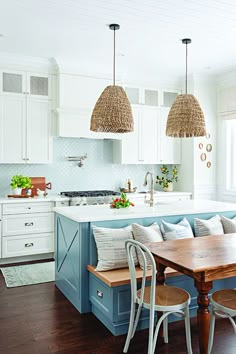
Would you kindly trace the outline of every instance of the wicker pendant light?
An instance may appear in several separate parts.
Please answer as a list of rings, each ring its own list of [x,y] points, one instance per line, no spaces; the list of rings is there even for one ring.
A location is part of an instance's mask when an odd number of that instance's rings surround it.
[[[102,93],[98,99],[93,110],[90,125],[90,130],[97,132],[124,133],[131,132],[133,131],[133,118],[131,106],[127,96],[123,88],[115,85],[115,31],[121,27],[117,24],[112,24],[108,27],[114,31],[114,47],[113,70],[113,85],[107,86]]]
[[[204,115],[198,102],[196,98],[191,94],[187,94],[187,44],[191,43],[191,39],[183,39],[181,43],[186,44],[186,72],[185,85],[186,93],[178,95],[170,110],[167,121],[166,130],[166,135],[172,137],[198,137],[206,135],[206,131]]]

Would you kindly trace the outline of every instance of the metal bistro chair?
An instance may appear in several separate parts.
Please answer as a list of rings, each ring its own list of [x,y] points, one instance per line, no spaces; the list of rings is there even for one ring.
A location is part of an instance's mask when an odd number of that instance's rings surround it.
[[[232,317],[236,316],[236,289],[223,289],[217,291],[213,293],[210,302],[211,300],[211,308],[210,313],[211,317],[210,322],[209,339],[208,346],[208,354],[210,354],[212,349],[213,343],[215,323],[215,319],[216,315],[222,318],[229,318],[229,319],[233,326],[236,335],[236,324],[233,318]]]
[[[129,327],[123,352],[127,354],[130,342],[134,335],[142,308],[148,309],[150,311],[149,324],[148,354],[154,354],[159,330],[163,320],[164,342],[168,343],[168,314],[174,314],[178,317],[183,317],[185,320],[185,329],[188,354],[192,354],[190,326],[189,311],[190,295],[184,290],[176,287],[163,285],[156,285],[156,266],[155,261],[151,253],[147,247],[139,242],[134,240],[128,240],[126,243],[126,249],[128,257],[128,261],[131,281],[131,306]],[[143,258],[144,267],[142,277],[141,288],[138,290],[135,267],[132,255],[133,249],[137,251],[138,255]],[[150,279],[147,285],[147,257],[152,269],[151,281]],[[163,313],[155,325],[154,323],[155,311],[163,312]],[[136,310],[136,304],[138,304],[137,313]]]

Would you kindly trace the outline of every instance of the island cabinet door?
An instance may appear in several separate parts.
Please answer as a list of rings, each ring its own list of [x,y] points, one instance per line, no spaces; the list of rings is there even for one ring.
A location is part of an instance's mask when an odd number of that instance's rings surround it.
[[[82,313],[90,312],[89,291],[89,276],[86,267],[89,263],[89,223],[79,223],[58,214],[56,216],[56,249],[55,253],[56,265],[56,285],[73,305]]]

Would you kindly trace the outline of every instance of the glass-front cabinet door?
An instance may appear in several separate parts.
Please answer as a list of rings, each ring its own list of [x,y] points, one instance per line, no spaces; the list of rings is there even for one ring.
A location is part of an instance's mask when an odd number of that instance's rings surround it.
[[[22,94],[25,94],[26,88],[26,86],[25,73],[21,71],[3,71],[5,70],[1,71],[1,92],[2,94],[13,95],[18,95],[22,96]]]
[[[43,99],[41,98],[49,99],[49,79],[47,74],[45,74],[30,72],[19,71],[1,70],[1,89],[0,93],[6,95],[24,95],[33,98],[38,98]]]

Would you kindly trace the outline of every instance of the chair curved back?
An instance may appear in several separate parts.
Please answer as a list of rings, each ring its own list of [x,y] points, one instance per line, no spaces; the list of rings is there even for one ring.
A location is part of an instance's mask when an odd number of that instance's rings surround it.
[[[155,261],[152,254],[146,246],[135,240],[130,239],[126,241],[126,249],[128,257],[128,262],[130,274],[131,282],[131,294],[133,301],[141,303],[143,303],[144,298],[145,286],[147,286],[147,283],[150,282],[149,286],[151,286],[151,294],[150,303],[151,309],[154,309],[155,300],[156,282],[156,273],[157,273]],[[137,281],[135,265],[133,255],[134,249],[140,257],[138,258],[142,257],[143,261],[142,278],[141,287],[141,291],[140,298],[138,302],[137,296],[138,285]],[[151,267],[151,280],[150,275],[148,276],[147,272]],[[148,267],[147,262],[147,257],[151,266]]]
[[[171,314],[185,318],[185,325],[187,348],[189,354],[192,354],[191,343],[191,338],[189,316],[189,310],[188,306],[191,298],[187,292],[177,287],[161,286],[156,286],[156,273],[157,273],[155,260],[148,248],[144,244],[132,239],[128,239],[125,244],[128,257],[128,262],[130,274],[131,292],[131,305],[129,326],[126,340],[123,352],[127,353],[129,347],[130,341],[133,337],[137,327],[141,311],[143,307],[149,310],[149,329],[148,354],[154,354],[159,330],[162,322],[163,322],[164,343],[168,343],[168,316]],[[133,255],[136,250],[141,265],[143,262],[141,289],[137,281],[136,270]],[[155,311],[161,311],[162,313],[155,325]],[[182,302],[179,301],[179,296],[180,292],[182,297]],[[176,295],[178,301],[172,302]],[[160,297],[156,296],[156,292],[159,292]],[[168,305],[166,299],[171,299]],[[151,268],[151,272],[148,272],[148,268]],[[173,297],[169,296],[170,291]]]

